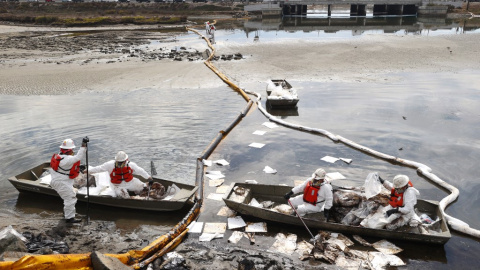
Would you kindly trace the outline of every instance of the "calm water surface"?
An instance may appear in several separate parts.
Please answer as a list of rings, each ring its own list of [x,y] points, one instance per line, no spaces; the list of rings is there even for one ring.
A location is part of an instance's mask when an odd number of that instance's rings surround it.
[[[149,170],[150,159],[154,162],[160,177],[193,184],[195,175],[195,161],[219,130],[225,128],[245,105],[244,100],[226,86],[216,89],[200,89],[180,91],[162,91],[161,96],[158,89],[96,93],[85,92],[80,94],[61,96],[0,96],[0,161],[2,165],[0,172],[0,212],[3,219],[11,215],[29,216],[34,215],[62,218],[61,202],[21,196],[5,179],[48,159],[65,137],[72,137],[78,144],[85,135],[90,136],[89,163],[97,164],[112,158],[118,150],[125,150],[135,162]],[[477,163],[480,158],[480,71],[460,71],[455,74],[438,73],[432,74],[394,74],[403,79],[390,83],[315,83],[290,80],[301,96],[298,109],[278,116],[289,122],[327,130],[379,151],[426,164],[441,178],[460,189],[460,198],[446,210],[451,215],[465,221],[475,228],[480,228],[480,186]],[[243,120],[212,155],[211,159],[225,158],[231,165],[219,168],[227,176],[225,184],[252,179],[262,183],[293,184],[293,180],[304,179],[318,167],[340,172],[347,177],[346,183],[361,184],[369,172],[378,171],[384,177],[390,179],[398,173],[408,174],[424,199],[440,200],[449,194],[417,175],[414,170],[379,160],[322,137],[281,127],[271,130],[261,125],[267,119],[256,109]],[[453,232],[453,238],[444,246],[433,246],[394,242],[405,250],[400,255],[411,269],[476,269],[479,265],[480,241]],[[321,28],[315,33],[298,30],[289,32],[281,28],[292,23],[288,20],[273,30],[259,28],[255,30],[246,24],[231,30],[217,31],[216,38],[218,42],[252,42],[256,34],[263,40],[306,38],[318,38],[319,33],[327,35]],[[142,223],[170,227],[183,217],[185,213],[161,214],[161,221],[158,214],[127,212],[120,217],[103,208],[90,208],[91,219],[115,220],[118,227],[132,229]],[[207,199],[200,221],[226,222],[215,214],[223,204]],[[269,225],[269,232],[295,232],[302,238],[309,238],[301,228],[291,229]],[[349,165],[340,161],[332,164],[319,160],[326,155],[354,159]],[[332,38],[356,38],[354,28],[328,34]],[[189,34],[179,37],[179,43],[197,43],[198,37]],[[453,26],[449,28],[443,26],[449,34],[470,34]],[[266,165],[278,170],[276,175],[262,173]],[[266,143],[266,147],[259,149],[247,147],[252,142]],[[260,243],[272,242],[272,238],[258,236]],[[256,130],[268,131],[264,136],[251,135]],[[80,204],[77,211],[84,214],[86,207]],[[382,35],[380,28],[376,30],[364,30]],[[204,195],[215,190],[207,187]],[[260,83],[256,89],[265,89]],[[208,97],[199,102],[198,97]]]

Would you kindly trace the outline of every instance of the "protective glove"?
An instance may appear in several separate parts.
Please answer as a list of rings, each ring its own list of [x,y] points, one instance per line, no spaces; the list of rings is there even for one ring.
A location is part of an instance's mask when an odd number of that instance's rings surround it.
[[[80,172],[82,172],[83,173],[86,169],[86,165],[83,165],[83,164],[79,166]]]
[[[86,143],[85,144],[89,142],[89,139],[87,135],[86,138],[85,136],[82,140],[82,143]]]
[[[387,217],[389,217],[391,215],[399,212],[398,208],[394,208],[392,209],[391,209],[387,211],[386,212]]]
[[[293,194],[293,192],[291,191],[287,193],[284,195],[284,198],[288,201]]]
[[[153,184],[153,178],[151,177],[147,180],[150,180],[148,181],[148,185],[150,188]]]
[[[378,179],[382,185],[383,183],[384,185],[384,181],[386,180],[382,179],[379,175],[378,178]]]
[[[329,221],[330,211],[330,209],[324,209],[324,216],[327,222]]]

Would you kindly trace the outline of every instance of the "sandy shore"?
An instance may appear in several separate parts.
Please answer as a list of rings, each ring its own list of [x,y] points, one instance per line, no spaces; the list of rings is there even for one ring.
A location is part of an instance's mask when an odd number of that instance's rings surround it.
[[[271,78],[295,78],[295,80],[318,81],[325,81],[334,80],[338,81],[381,82],[385,81],[385,74],[392,74],[404,72],[457,72],[464,69],[478,69],[480,65],[480,57],[478,45],[480,40],[480,35],[471,35],[438,36],[430,37],[385,35],[379,36],[372,36],[366,35],[359,38],[345,41],[324,41],[320,42],[299,40],[287,43],[270,43],[266,44],[258,43],[253,46],[241,45],[228,45],[218,50],[225,53],[232,51],[239,51],[252,57],[240,63],[221,62],[217,65],[239,80],[256,80],[265,81]]]
[[[311,41],[297,40],[286,43],[274,42],[260,42],[252,44],[239,44],[224,42],[216,42],[217,55],[240,53],[244,54],[244,59],[239,61],[217,61],[213,64],[240,86],[247,87],[272,78],[295,78],[295,80],[320,81],[334,80],[338,81],[381,82],[385,81],[385,75],[408,71],[429,72],[455,72],[466,69],[480,69],[480,34],[461,34],[456,35],[422,37],[418,36],[378,35],[364,35],[358,38],[341,41],[337,40]],[[101,48],[110,46],[109,41],[118,46],[115,42],[119,35],[126,35],[130,41],[135,40],[140,44],[143,40],[127,29],[118,32],[106,41],[100,42],[96,39],[92,39],[89,49],[70,47],[78,41],[78,37],[53,38],[59,32],[50,32],[45,28],[40,28],[33,31],[31,27],[22,27],[0,26],[0,47],[3,53],[0,62],[0,94],[53,94],[74,93],[80,91],[129,90],[145,88],[171,89],[209,87],[216,87],[224,84],[199,60],[195,61],[149,60],[139,57],[130,57],[123,52],[104,53]],[[175,40],[169,40],[168,34],[156,34],[146,37],[164,39],[163,49],[168,52],[173,46],[183,46]],[[22,43],[30,44],[40,38],[51,40],[43,46],[18,46]],[[200,39],[191,48],[204,52],[208,46]],[[16,48],[12,48],[12,39],[16,42]],[[396,77],[388,77],[389,83]]]

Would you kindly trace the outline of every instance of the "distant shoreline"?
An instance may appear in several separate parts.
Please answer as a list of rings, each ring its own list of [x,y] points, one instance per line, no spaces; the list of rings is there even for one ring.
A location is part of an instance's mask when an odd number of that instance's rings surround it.
[[[114,48],[119,40],[139,42],[143,39],[162,40],[161,45],[167,51],[176,46],[182,46],[175,37],[179,32],[136,31],[139,26],[130,26],[120,29],[110,26],[102,29],[113,30],[88,40],[95,32],[82,36],[68,35],[56,38],[56,31],[70,32],[75,29],[40,27],[10,26],[0,25],[0,34],[3,40],[13,39],[15,47],[5,43],[0,47],[3,56],[0,62],[0,94],[28,95],[35,94],[71,94],[79,91],[132,90],[144,88],[173,89],[190,89],[222,86],[223,82],[200,61],[175,61],[171,59],[153,60],[131,57],[122,52],[102,53],[101,48],[109,47]],[[234,80],[241,80],[241,86],[249,89],[264,88],[264,84],[268,79],[289,77],[298,80],[320,82],[334,80],[339,81],[393,83],[397,78],[395,74],[406,72],[423,72],[427,73],[456,72],[463,70],[480,70],[480,54],[475,53],[480,43],[480,34],[464,34],[431,36],[399,35],[363,35],[354,39],[338,40],[297,40],[280,42],[236,43],[223,43],[217,46],[217,55],[242,53],[244,59],[236,61],[217,61],[212,63]],[[209,48],[201,38],[193,40],[192,49],[202,52]],[[55,47],[42,47],[37,43],[40,37],[50,43],[55,42]],[[98,37],[102,37],[102,43],[96,44]],[[203,30],[202,24],[194,27]]]
[[[0,2],[0,24],[11,24],[23,26],[33,26],[86,27],[105,26],[131,24],[142,26],[157,26],[176,25],[185,23],[189,20],[204,19],[240,19],[261,18],[260,13],[256,12],[249,13],[244,11],[245,2],[220,2],[194,3],[190,2],[180,3],[138,3],[133,0],[129,3],[117,2],[86,2],[76,3],[72,2],[64,3],[59,1],[55,2]],[[476,14],[480,14],[480,2],[470,2],[467,9],[467,3],[462,2],[455,6],[447,4],[450,2],[435,2],[431,5],[449,6],[446,18],[451,19],[460,19],[471,18]]]

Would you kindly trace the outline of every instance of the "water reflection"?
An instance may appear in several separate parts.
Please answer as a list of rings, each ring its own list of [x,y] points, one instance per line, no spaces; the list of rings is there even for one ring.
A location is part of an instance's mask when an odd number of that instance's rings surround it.
[[[277,34],[289,33],[296,36],[301,34],[303,39],[306,38],[305,33],[315,33],[319,36],[323,36],[335,33],[338,38],[339,33],[343,36],[351,36],[362,35],[368,33],[393,33],[405,35],[461,34],[469,32],[479,32],[480,26],[476,23],[467,20],[459,21],[443,18],[405,17],[357,17],[339,18],[317,17],[293,17],[283,18],[267,18],[259,20],[248,20],[241,26],[248,37],[254,35],[254,41],[262,40],[262,35],[271,36],[266,33],[274,31]]]
[[[265,107],[268,113],[275,116],[280,116],[281,119],[286,118],[286,116],[299,116],[298,109],[298,107],[297,106],[293,108],[275,108],[270,105],[268,101],[265,102]]]
[[[1,209],[12,209],[25,214],[45,211],[62,213],[61,202],[54,206],[49,204],[28,205],[9,182],[7,178],[47,160],[58,148],[60,141],[67,137],[73,138],[76,143],[87,134],[90,138],[89,151],[89,165],[100,164],[114,157],[116,151],[125,150],[133,160],[142,167],[149,168],[152,159],[159,175],[163,178],[187,184],[194,184],[196,159],[217,132],[231,121],[230,116],[234,116],[243,106],[237,95],[225,87],[211,89],[201,88],[190,91],[174,91],[154,89],[144,89],[133,91],[122,91],[95,93],[85,92],[76,95],[30,96],[13,96],[3,95],[0,100],[0,123],[2,123],[0,147],[0,162],[3,166],[0,171]],[[96,208],[90,211],[92,218],[97,215],[103,219],[115,215],[98,212]],[[230,104],[227,108],[215,106],[219,103]],[[198,102],[198,96],[207,97],[205,101]],[[82,100],[72,104],[72,100]]]

